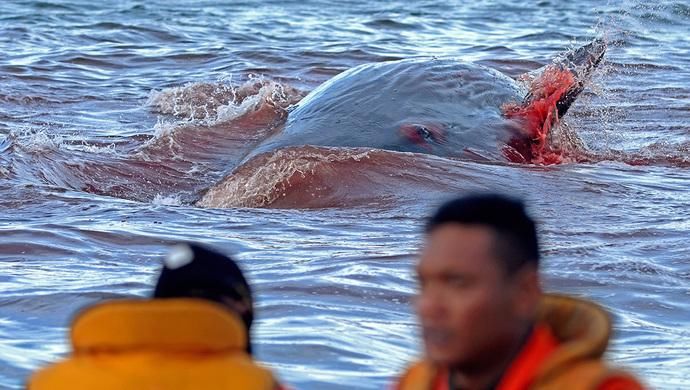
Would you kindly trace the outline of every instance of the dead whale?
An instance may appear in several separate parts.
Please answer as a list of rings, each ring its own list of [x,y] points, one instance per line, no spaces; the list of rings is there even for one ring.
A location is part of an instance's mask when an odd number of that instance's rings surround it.
[[[550,64],[518,81],[494,69],[457,59],[419,58],[360,65],[342,73],[315,89],[292,109],[282,130],[263,141],[245,157],[245,161],[260,154],[291,146],[361,147],[406,152],[427,153],[445,157],[478,158],[524,163],[549,164],[561,162],[564,144],[552,141],[553,129],[582,91],[592,72],[601,61],[606,50],[605,41],[597,40],[559,56]]]

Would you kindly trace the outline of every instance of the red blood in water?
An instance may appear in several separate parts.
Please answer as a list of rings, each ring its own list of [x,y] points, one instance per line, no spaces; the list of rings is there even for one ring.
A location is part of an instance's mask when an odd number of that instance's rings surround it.
[[[511,104],[504,106],[505,116],[510,119],[515,119],[522,122],[528,138],[532,142],[527,142],[522,138],[514,138],[503,151],[505,157],[514,162],[524,162],[548,165],[560,163],[563,159],[562,151],[552,148],[548,143],[548,135],[551,129],[559,120],[556,104],[562,97],[575,83],[575,77],[571,71],[552,66],[546,69],[538,79],[534,80],[530,89],[532,93],[531,99],[525,105]]]

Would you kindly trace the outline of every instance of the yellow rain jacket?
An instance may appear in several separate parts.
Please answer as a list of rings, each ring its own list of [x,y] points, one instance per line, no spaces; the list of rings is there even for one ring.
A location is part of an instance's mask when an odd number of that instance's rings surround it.
[[[111,301],[88,308],[75,319],[71,332],[72,354],[64,360],[40,370],[29,380],[28,388],[32,390],[54,389],[93,390],[128,389],[280,389],[270,371],[257,365],[245,351],[247,342],[245,328],[241,320],[228,310],[217,304],[206,300],[181,298],[175,299],[132,300]]]

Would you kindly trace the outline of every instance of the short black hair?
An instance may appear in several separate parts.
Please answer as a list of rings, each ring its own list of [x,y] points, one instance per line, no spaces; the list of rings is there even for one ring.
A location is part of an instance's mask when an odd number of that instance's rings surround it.
[[[526,212],[523,201],[499,194],[474,194],[452,200],[442,205],[429,219],[426,226],[426,234],[430,233],[439,226],[451,223],[467,225],[478,225],[485,226],[493,230],[496,235],[494,250],[497,258],[510,276],[526,265],[539,266],[540,255],[535,223]]]

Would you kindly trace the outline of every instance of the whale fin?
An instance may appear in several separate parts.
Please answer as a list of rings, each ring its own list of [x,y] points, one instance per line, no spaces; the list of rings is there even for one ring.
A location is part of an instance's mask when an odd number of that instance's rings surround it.
[[[511,104],[504,107],[504,112],[507,118],[518,120],[526,134],[511,140],[511,153],[518,155],[527,162],[548,163],[559,163],[561,157],[560,152],[552,149],[548,143],[548,138],[554,125],[565,115],[572,104],[583,90],[593,72],[601,62],[606,50],[606,43],[600,39],[596,39],[590,43],[556,58],[552,63],[544,67],[530,83],[528,92],[521,104]],[[507,156],[512,161],[520,160],[512,157]]]
[[[539,75],[531,83],[529,92],[523,100],[523,105],[527,106],[535,100],[542,99],[551,92],[559,92],[564,89],[556,101],[558,117],[563,117],[578,96],[584,89],[585,85],[590,79],[593,72],[601,62],[607,49],[606,41],[598,38],[586,45],[569,51],[554,59],[553,63],[543,68]]]
[[[555,63],[574,74],[575,82],[559,100],[557,103],[559,118],[564,115],[580,93],[584,90],[585,85],[590,79],[593,72],[602,61],[607,48],[606,42],[602,39],[596,39],[588,44],[565,54],[565,56],[556,59]]]

